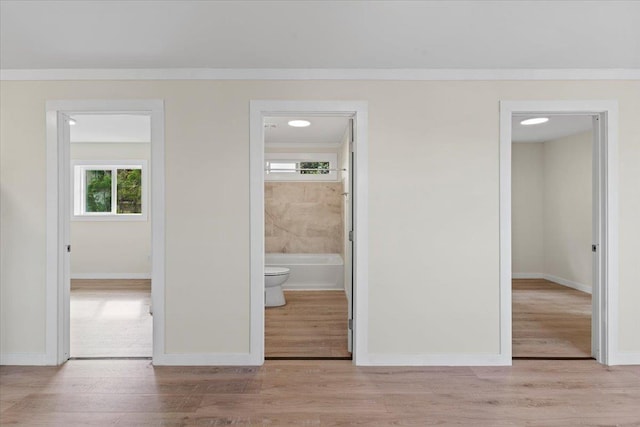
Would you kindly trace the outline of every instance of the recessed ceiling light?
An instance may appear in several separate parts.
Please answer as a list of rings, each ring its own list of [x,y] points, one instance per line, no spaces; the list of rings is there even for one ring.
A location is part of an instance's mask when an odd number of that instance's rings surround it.
[[[310,126],[311,123],[309,121],[305,120],[290,120],[292,121],[288,121],[288,125],[294,127],[305,127]]]
[[[75,119],[71,118],[69,118],[68,122],[70,126],[76,125],[76,123],[77,123]]]
[[[532,125],[541,124],[549,121],[549,118],[543,117],[539,117],[535,118],[531,118],[523,120],[519,123],[522,125]]]

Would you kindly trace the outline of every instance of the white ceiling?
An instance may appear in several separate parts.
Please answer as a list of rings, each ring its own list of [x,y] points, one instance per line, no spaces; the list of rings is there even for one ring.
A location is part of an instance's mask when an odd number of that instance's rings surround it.
[[[341,143],[349,122],[349,118],[344,117],[269,117],[265,118],[265,144],[273,146],[277,145],[290,146],[329,146],[337,146]],[[288,125],[288,121],[295,119],[305,119],[312,123],[309,127],[297,128]]]
[[[592,117],[588,115],[531,115],[515,116],[512,119],[512,142],[517,143],[542,142],[586,132],[592,129]],[[534,117],[549,117],[549,122],[536,125],[521,125],[520,122],[525,119]]]
[[[640,68],[640,2],[630,1],[375,1],[103,1],[17,1],[1,0],[0,5],[0,69],[170,68],[279,68],[441,69],[450,68],[469,69]]]
[[[150,142],[151,138],[150,117],[146,115],[118,114],[99,115],[97,114],[74,114],[70,116],[76,121],[76,124],[70,127],[70,138],[71,142],[110,142],[115,143],[134,142],[138,143],[143,142]]]

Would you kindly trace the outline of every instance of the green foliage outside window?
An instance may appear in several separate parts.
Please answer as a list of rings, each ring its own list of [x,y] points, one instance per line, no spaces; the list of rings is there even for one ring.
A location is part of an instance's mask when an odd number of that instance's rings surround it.
[[[112,179],[110,170],[86,170],[86,212],[111,212]]]
[[[117,174],[117,214],[138,214],[142,212],[142,186],[141,169],[118,169]]]
[[[86,179],[86,205],[85,209],[87,213],[142,214],[142,169],[107,169],[105,170],[86,170],[85,181]],[[113,212],[112,196],[113,192],[113,185],[116,185],[116,212]],[[112,176],[112,172],[115,172],[115,177]]]
[[[299,162],[299,168],[301,169],[300,174],[329,174],[329,162]],[[304,170],[306,169],[313,169],[311,170]]]

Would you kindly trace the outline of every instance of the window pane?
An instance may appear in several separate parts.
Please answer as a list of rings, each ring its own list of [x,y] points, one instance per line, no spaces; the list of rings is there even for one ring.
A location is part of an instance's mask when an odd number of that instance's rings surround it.
[[[142,194],[141,169],[117,169],[117,214],[142,214]]]
[[[274,163],[276,162],[272,162],[270,163],[269,164],[269,172],[274,173],[295,173],[296,171],[296,163],[294,162],[282,162]]]
[[[110,170],[86,170],[86,212],[100,212],[111,213],[112,178]]]
[[[303,169],[299,172],[302,174],[329,174],[329,162],[300,162],[300,169]]]

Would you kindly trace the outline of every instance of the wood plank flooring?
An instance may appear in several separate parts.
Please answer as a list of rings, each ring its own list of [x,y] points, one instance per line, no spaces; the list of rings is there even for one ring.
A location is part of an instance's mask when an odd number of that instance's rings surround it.
[[[640,366],[605,367],[591,360],[577,361],[546,361],[516,360],[511,367],[354,367],[350,361],[267,361],[263,367],[154,367],[148,361],[130,360],[74,360],[60,367],[0,367],[0,424],[27,426],[221,426],[342,426],[346,425],[379,426],[397,425],[412,426],[443,425],[492,426],[640,426]]]
[[[281,307],[270,307],[265,309],[265,357],[351,357],[347,350],[347,322],[348,317],[346,297],[344,291],[285,291],[286,305]]]
[[[513,281],[512,295],[513,327],[513,357],[591,357],[591,295],[583,292],[579,291],[544,280],[532,279],[518,279]]]
[[[71,287],[70,310],[70,357],[152,357],[152,318],[149,312],[150,300],[150,280],[72,280]]]

